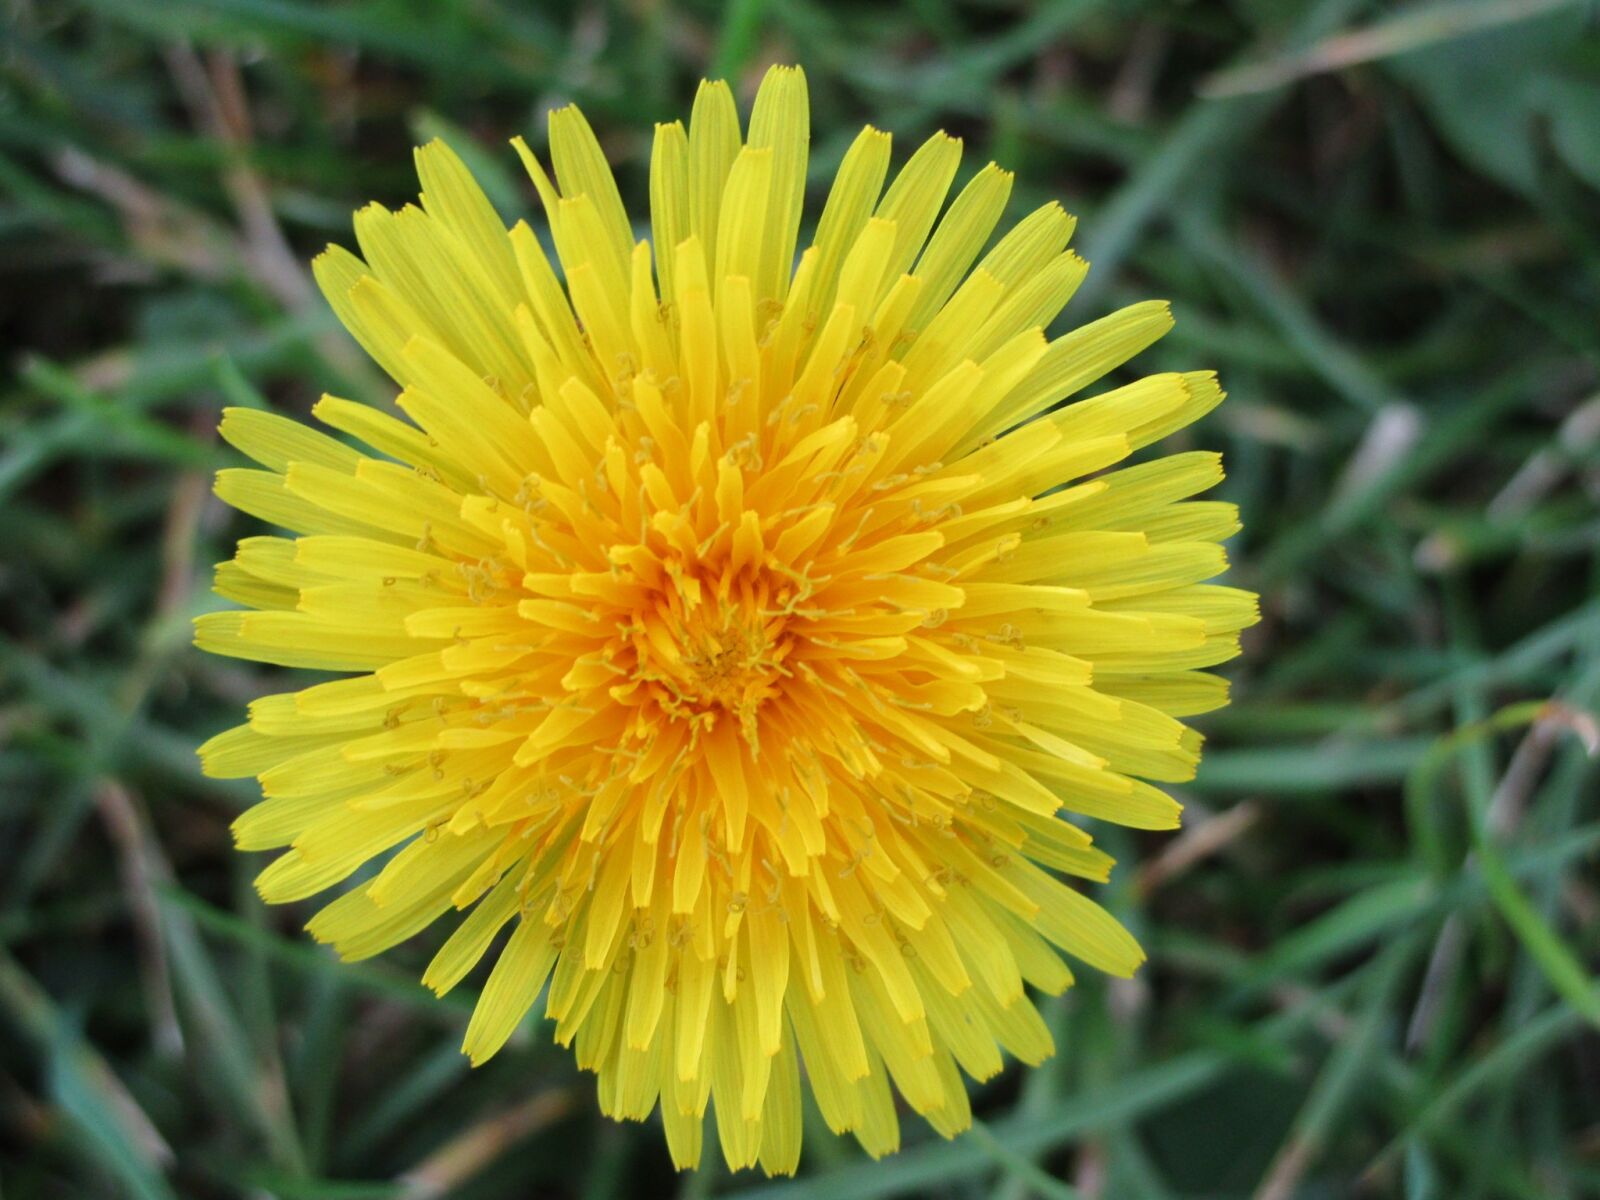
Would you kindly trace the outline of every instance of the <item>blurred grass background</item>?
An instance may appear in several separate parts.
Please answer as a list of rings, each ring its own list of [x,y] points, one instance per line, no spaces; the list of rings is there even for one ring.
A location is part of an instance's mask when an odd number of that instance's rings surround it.
[[[1590,5],[1534,0],[1387,5],[1356,0],[984,0],[497,3],[492,0],[5,0],[0,84],[0,1024],[0,1195],[44,1197],[799,1197],[1573,1197],[1600,1194],[1600,940],[1594,710],[1600,699],[1600,20]],[[457,1050],[471,995],[436,1002],[414,984],[428,944],[345,969],[298,931],[305,912],[263,909],[248,882],[265,860],[232,852],[226,827],[253,789],[200,778],[191,751],[254,697],[304,680],[194,652],[188,621],[213,606],[208,570],[251,525],[210,498],[218,409],[227,402],[303,414],[322,389],[386,402],[387,391],[309,286],[305,263],[363,201],[413,198],[409,146],[440,134],[469,159],[507,218],[539,216],[505,139],[542,140],[545,109],[579,100],[642,214],[652,121],[682,115],[702,73],[728,76],[745,99],[769,61],[805,65],[814,103],[813,203],[854,129],[871,120],[907,147],[941,125],[968,141],[964,175],[992,157],[1020,175],[1012,216],[1055,196],[1076,213],[1092,276],[1066,314],[1074,324],[1148,295],[1173,299],[1179,324],[1141,369],[1220,367],[1233,399],[1186,439],[1227,451],[1229,496],[1245,506],[1233,581],[1262,590],[1266,618],[1234,670],[1236,706],[1204,721],[1211,745],[1180,836],[1103,835],[1123,863],[1106,895],[1149,947],[1154,964],[1128,985],[1091,979],[1049,1010],[1059,1057],[977,1089],[978,1129],[947,1145],[908,1116],[904,1153],[874,1165],[811,1121],[799,1180],[672,1174],[658,1130],[604,1122],[582,1077],[536,1021],[489,1067],[470,1073]]]

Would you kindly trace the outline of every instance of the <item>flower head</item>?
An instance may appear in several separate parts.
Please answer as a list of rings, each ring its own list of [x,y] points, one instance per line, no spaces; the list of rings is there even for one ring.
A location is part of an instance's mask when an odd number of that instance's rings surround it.
[[[1164,303],[1137,304],[1050,342],[1044,333],[1088,269],[1067,246],[1074,221],[1054,203],[1034,211],[985,252],[1012,180],[990,164],[945,207],[962,146],[941,133],[919,147],[885,190],[891,138],[867,127],[847,150],[808,248],[795,263],[810,136],[803,74],[778,67],[763,82],[745,133],[727,85],[703,84],[689,125],[659,125],[651,163],[651,240],[637,242],[600,146],[576,108],[551,114],[552,177],[519,141],[558,251],[560,274],[526,223],[508,230],[452,151],[438,142],[417,151],[422,206],[356,214],[361,257],[330,248],[315,273],[341,320],[399,386],[398,414],[326,396],[314,414],[371,451],[261,411],[229,409],[221,432],[261,468],[223,470],[216,489],[228,503],[298,535],[249,537],[217,572],[218,592],[250,608],[200,618],[197,643],[217,653],[350,676],[253,703],[249,720],[201,749],[209,773],[259,777],[266,798],[234,825],[241,849],[287,848],[258,878],[268,901],[300,900],[381,862],[313,918],[309,930],[351,960],[379,953],[443,918],[455,923],[423,979],[441,994],[492,958],[463,1047],[476,1063],[498,1051],[546,987],[545,1011],[615,1117],[644,1119],[659,1105],[674,1160],[696,1164],[709,1101],[728,1163],[789,1173],[799,1158],[802,1070],[827,1122],[878,1156],[899,1144],[892,1086],[943,1135],[970,1122],[963,1073],[987,1079],[1009,1054],[1037,1064],[1053,1047],[1025,986],[1058,993],[1074,979],[1061,955],[1125,976],[1143,955],[1116,921],[1062,876],[1104,881],[1112,863],[1071,816],[1172,828],[1179,807],[1149,782],[1190,778],[1201,740],[1178,719],[1225,703],[1226,685],[1203,670],[1230,658],[1257,609],[1252,595],[1212,584],[1238,516],[1232,505],[1190,499],[1222,479],[1218,456],[1196,451],[1108,470],[1222,399],[1211,373],[1163,374],[1057,406],[1164,334],[1172,321]]]

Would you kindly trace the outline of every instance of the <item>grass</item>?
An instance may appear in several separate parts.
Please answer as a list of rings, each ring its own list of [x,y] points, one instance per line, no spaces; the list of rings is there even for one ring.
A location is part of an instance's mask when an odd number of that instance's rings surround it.
[[[459,0],[9,0],[0,82],[0,786],[0,1178],[6,1197],[488,1198],[510,1196],[892,1197],[1576,1197],[1600,1192],[1596,710],[1600,703],[1600,135],[1600,15],[1581,2],[1449,3],[928,0],[858,5],[806,0],[513,4]],[[478,1072],[455,1053],[471,995],[436,1002],[414,982],[429,944],[345,969],[298,932],[307,913],[264,909],[248,885],[260,862],[231,850],[226,826],[252,789],[200,777],[191,749],[283,676],[194,652],[188,620],[214,607],[208,569],[250,525],[209,497],[209,472],[229,459],[212,432],[225,402],[303,413],[322,390],[382,400],[385,390],[307,284],[306,262],[363,201],[411,197],[410,144],[440,134],[469,159],[507,215],[537,217],[505,139],[542,136],[543,110],[571,98],[585,105],[637,206],[644,198],[651,122],[682,112],[701,73],[726,74],[743,95],[773,60],[803,62],[815,102],[814,203],[851,130],[869,120],[908,144],[942,125],[967,139],[967,171],[994,156],[1020,173],[1013,214],[1053,196],[1077,213],[1091,278],[1067,312],[1075,323],[1147,295],[1171,298],[1180,323],[1141,368],[1219,367],[1233,398],[1187,439],[1223,449],[1248,528],[1233,544],[1234,581],[1262,590],[1265,618],[1234,670],[1236,705],[1206,720],[1209,747],[1181,835],[1113,835],[1120,866],[1104,895],[1149,947],[1153,965],[1129,984],[1092,979],[1048,1010],[1062,1053],[976,1091],[977,1130],[946,1144],[908,1117],[905,1152],[876,1165],[827,1135],[813,1112],[798,1179],[672,1174],[658,1130],[602,1121],[583,1077],[536,1023]]]

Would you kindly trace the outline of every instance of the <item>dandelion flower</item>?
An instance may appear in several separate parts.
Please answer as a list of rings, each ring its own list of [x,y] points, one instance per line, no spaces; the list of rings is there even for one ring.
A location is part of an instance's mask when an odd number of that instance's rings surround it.
[[[1012,175],[989,164],[946,205],[962,144],[938,133],[888,182],[890,135],[866,127],[850,146],[798,261],[810,132],[804,75],[782,67],[766,75],[745,130],[726,84],[702,84],[689,122],[658,125],[650,165],[650,239],[637,241],[599,142],[575,107],[550,115],[552,174],[515,142],[542,203],[560,270],[525,222],[508,229],[454,153],[439,141],[417,151],[422,206],[363,208],[354,219],[361,257],[330,247],[314,269],[338,317],[398,386],[397,413],[325,396],[314,415],[369,450],[260,410],[228,409],[221,434],[261,466],[220,472],[219,496],[295,537],[249,536],[217,571],[218,593],[247,607],[199,618],[197,644],[215,653],[348,676],[252,703],[248,721],[201,748],[209,774],[259,778],[265,798],[233,826],[242,850],[284,849],[257,880],[268,902],[297,901],[356,877],[308,926],[348,960],[375,955],[445,918],[455,925],[423,976],[441,995],[491,959],[463,1046],[475,1064],[500,1050],[538,998],[613,1118],[660,1116],[676,1163],[698,1163],[708,1105],[728,1164],[788,1174],[799,1160],[803,1077],[827,1123],[881,1156],[900,1142],[894,1092],[946,1137],[970,1124],[965,1082],[1048,1057],[1053,1042],[1026,989],[1058,994],[1074,982],[1067,959],[1125,976],[1143,959],[1134,939],[1071,880],[1105,881],[1111,864],[1076,818],[1170,829],[1180,809],[1153,784],[1191,778],[1201,739],[1179,720],[1226,703],[1226,684],[1204,670],[1232,657],[1258,609],[1250,593],[1213,584],[1238,517],[1232,504],[1191,499],[1223,478],[1218,455],[1195,451],[1118,467],[1128,456],[1208,412],[1223,396],[1212,373],[1159,374],[1061,405],[1168,331],[1167,304],[1138,303],[1052,341],[1044,333],[1088,270],[1067,245],[1075,221],[1054,203],[1034,211],[986,250],[1011,191]]]

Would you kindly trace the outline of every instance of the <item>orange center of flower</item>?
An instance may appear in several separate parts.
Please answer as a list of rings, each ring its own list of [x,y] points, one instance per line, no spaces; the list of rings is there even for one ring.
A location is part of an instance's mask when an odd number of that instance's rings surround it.
[[[725,574],[708,583],[693,575],[679,575],[672,586],[662,590],[653,608],[644,613],[632,645],[637,656],[631,674],[647,683],[658,706],[671,717],[709,725],[723,712],[736,719],[752,745],[756,744],[755,727],[756,713],[764,702],[778,694],[794,642],[781,608],[773,608],[773,589],[766,578],[733,581]]]

